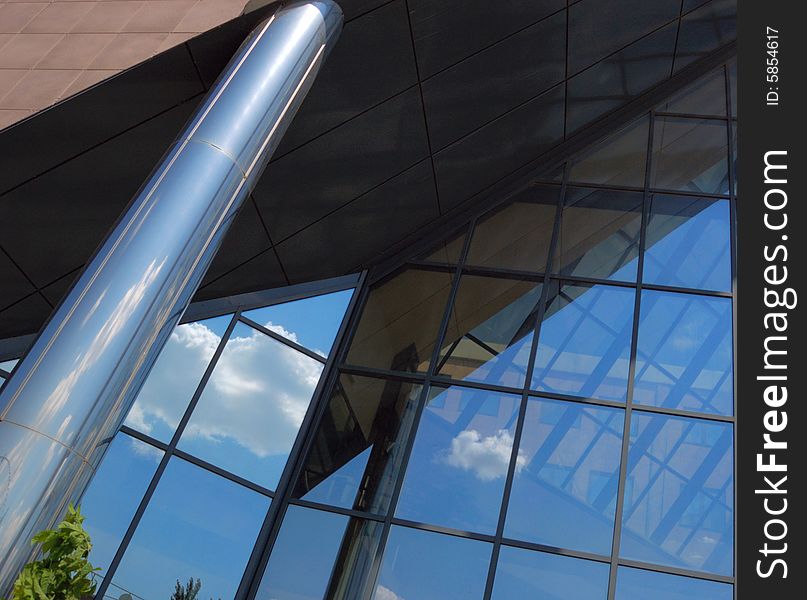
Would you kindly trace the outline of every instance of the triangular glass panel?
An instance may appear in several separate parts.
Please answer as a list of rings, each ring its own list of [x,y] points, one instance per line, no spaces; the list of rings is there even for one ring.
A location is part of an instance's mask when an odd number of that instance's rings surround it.
[[[270,306],[243,312],[243,316],[290,340],[323,356],[327,356],[332,346],[353,292],[351,289]]]

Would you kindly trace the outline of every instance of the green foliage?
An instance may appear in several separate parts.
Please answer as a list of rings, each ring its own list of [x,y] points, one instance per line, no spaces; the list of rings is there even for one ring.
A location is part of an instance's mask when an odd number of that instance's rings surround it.
[[[96,569],[87,560],[91,547],[90,537],[82,525],[84,519],[79,510],[70,506],[64,520],[53,530],[45,530],[35,535],[32,540],[32,544],[41,544],[43,557],[26,565],[14,585],[12,600],[80,600],[94,595],[96,585],[91,576]]]
[[[201,587],[201,582],[198,578],[195,580],[191,577],[188,582],[184,587],[181,585],[179,580],[176,581],[175,590],[170,600],[196,600]]]

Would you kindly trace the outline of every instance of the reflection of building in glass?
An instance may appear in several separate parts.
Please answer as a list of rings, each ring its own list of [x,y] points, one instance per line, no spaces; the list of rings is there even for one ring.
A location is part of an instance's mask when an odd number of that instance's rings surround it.
[[[553,172],[537,169],[494,204],[475,205],[353,275],[264,291],[196,305],[194,316],[176,328],[82,499],[103,598],[168,599],[178,582],[200,579],[199,600],[360,600],[541,599],[588,600],[728,600],[734,597],[734,364],[735,64],[720,56],[701,78],[667,94],[633,118],[568,154]],[[510,98],[517,113],[510,137],[559,111],[556,128],[572,133],[650,87],[631,88],[633,65],[649,73],[662,45],[676,43],[677,29],[667,24],[608,49],[592,39],[590,55],[547,63],[529,77],[556,81],[524,98]],[[413,149],[403,173],[432,195],[432,169],[456,170],[457,188],[486,189],[484,168],[475,173],[473,152],[461,154],[468,133],[497,117],[490,106],[470,106],[430,131],[435,165]],[[482,49],[463,49],[459,39],[443,58],[419,65],[429,77],[450,77],[457,95],[474,79],[461,66]],[[566,11],[558,2],[558,8],[503,43],[528,45],[539,25],[548,36]],[[687,39],[701,35],[683,29],[675,69],[709,54]],[[334,253],[351,253],[340,232],[362,227],[362,211],[334,227]],[[731,2],[684,2],[683,23],[699,11],[723,11]],[[381,185],[388,202],[396,193],[368,173],[386,159],[378,148],[366,175],[368,192]],[[428,80],[422,86],[422,101],[436,112],[447,101]],[[292,241],[294,213],[276,229],[292,256],[303,250]],[[396,92],[396,103],[420,102],[410,86]],[[0,384],[11,374],[17,360],[0,362]],[[337,165],[332,193],[348,185]],[[586,88],[602,81],[602,97],[586,97]],[[406,9],[397,1],[368,13]],[[538,157],[549,142],[522,148]],[[333,214],[325,204],[313,225]],[[412,129],[401,116],[399,138]],[[676,25],[682,3],[670,3]]]

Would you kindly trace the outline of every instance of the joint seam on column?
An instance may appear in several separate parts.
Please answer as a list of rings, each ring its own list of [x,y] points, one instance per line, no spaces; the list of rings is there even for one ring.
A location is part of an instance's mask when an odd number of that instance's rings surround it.
[[[51,441],[65,448],[80,459],[83,463],[89,465],[90,464],[88,459],[79,453],[73,448],[67,445],[63,442],[45,433],[35,429],[34,428],[8,419],[5,419],[0,422],[10,424],[27,430],[46,438]]]
[[[237,159],[227,152],[227,151],[211,141],[204,139],[193,138],[188,141],[191,143],[196,143],[208,146],[219,152],[232,162],[235,167],[240,171],[242,179],[246,179],[247,175],[243,168],[239,163]]]

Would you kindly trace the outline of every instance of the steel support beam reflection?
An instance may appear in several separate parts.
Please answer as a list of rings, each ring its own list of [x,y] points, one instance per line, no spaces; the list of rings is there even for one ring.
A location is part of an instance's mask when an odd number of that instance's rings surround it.
[[[51,318],[0,395],[0,597],[8,596],[15,577],[34,552],[28,541],[33,533],[54,524],[70,501],[76,501],[125,416],[159,352],[191,300],[235,215],[254,185],[279,142],[342,28],[342,12],[332,0],[314,0],[282,6],[245,40],[184,129],[142,187],[123,216]]]

